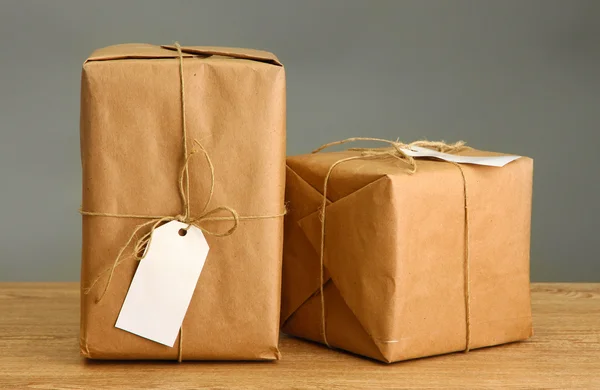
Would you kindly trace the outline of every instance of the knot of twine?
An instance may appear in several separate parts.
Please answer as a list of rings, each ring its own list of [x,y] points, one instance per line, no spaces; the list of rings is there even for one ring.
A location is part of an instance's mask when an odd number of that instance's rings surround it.
[[[343,162],[356,159],[376,158],[385,158],[390,157],[405,162],[409,168],[409,173],[416,173],[417,167],[415,157],[411,156],[404,151],[415,146],[433,149],[439,152],[446,153],[452,153],[460,151],[467,148],[464,141],[459,141],[453,144],[448,144],[442,141],[431,141],[423,140],[417,141],[407,144],[403,143],[398,140],[394,141],[376,138],[362,137],[354,137],[325,144],[314,150],[312,153],[317,153],[327,148],[352,142],[367,141],[383,142],[389,144],[389,147],[377,148],[349,148],[348,151],[356,151],[361,153],[360,156],[354,156],[339,160],[330,168],[329,173],[331,173],[332,168]]]
[[[238,227],[241,220],[257,220],[283,217],[287,211],[272,215],[239,216],[236,210],[227,206],[221,206],[207,210],[214,194],[215,180],[215,170],[211,159],[206,150],[198,140],[194,140],[194,144],[200,149],[195,149],[188,153],[188,148],[186,118],[185,91],[183,60],[183,53],[179,43],[175,41],[179,62],[180,100],[181,101],[183,160],[178,182],[179,195],[181,199],[183,212],[177,215],[146,215],[110,213],[87,211],[80,208],[79,213],[84,216],[92,216],[137,219],[145,219],[149,221],[140,224],[135,228],[129,238],[119,251],[111,266],[102,271],[83,292],[85,295],[89,294],[98,282],[108,273],[108,277],[103,289],[94,302],[99,303],[105,296],[111,284],[116,268],[123,262],[132,258],[139,261],[144,257],[145,248],[150,244],[154,230],[165,223],[176,220],[186,224],[186,231],[193,225],[205,234],[220,237],[228,236],[234,233]],[[198,216],[193,217],[190,213],[190,191],[189,168],[190,161],[199,151],[203,154],[210,171],[210,192]],[[210,230],[202,226],[202,223],[207,221],[229,221],[233,224],[227,231],[221,232]],[[182,345],[183,333],[180,327],[178,362],[182,362]],[[134,250],[130,256],[124,256],[125,252],[135,240]],[[150,230],[136,240],[139,232],[148,228]],[[228,213],[228,216],[218,216],[219,213]]]
[[[407,164],[411,175],[417,171],[416,158],[428,158],[426,157],[414,157],[407,154],[404,150],[417,146],[431,149],[444,153],[455,153],[468,148],[463,141],[450,144],[440,141],[419,140],[408,144],[397,141],[366,137],[354,137],[325,144],[316,149],[311,153],[317,153],[327,148],[352,142],[367,141],[381,142],[389,145],[388,147],[378,148],[350,148],[346,150],[360,152],[360,154],[335,161],[329,168],[324,180],[322,204],[320,208],[321,234],[319,256],[320,254],[320,281],[319,288],[321,308],[321,331],[324,343],[327,347],[332,348],[327,339],[324,288],[324,254],[326,233],[326,213],[328,185],[333,171],[336,166],[349,161],[363,159],[379,159],[392,158]],[[453,165],[459,169],[463,186],[464,224],[464,259],[463,266],[466,336],[464,353],[469,351],[471,342],[471,312],[470,276],[469,233],[468,202],[466,177],[460,164],[454,162],[444,161]],[[386,342],[395,342],[394,339]]]

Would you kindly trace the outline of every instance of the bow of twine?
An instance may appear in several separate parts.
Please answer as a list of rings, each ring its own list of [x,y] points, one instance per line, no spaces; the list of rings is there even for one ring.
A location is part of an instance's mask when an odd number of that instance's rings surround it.
[[[111,284],[116,268],[123,262],[130,259],[141,260],[144,256],[145,249],[150,244],[154,230],[165,223],[176,220],[188,225],[182,229],[186,231],[193,225],[206,234],[218,237],[232,235],[239,225],[240,217],[235,209],[227,206],[221,206],[208,210],[214,193],[215,179],[214,166],[206,150],[198,141],[194,140],[199,149],[195,149],[187,155],[180,172],[178,189],[183,206],[183,213],[174,216],[164,215],[141,215],[119,214],[85,211],[80,208],[80,214],[88,216],[99,216],[125,218],[150,219],[149,221],[139,224],[133,231],[126,242],[121,248],[111,266],[101,272],[88,287],[84,289],[84,294],[89,294],[98,282],[108,273],[108,278],[100,294],[96,299],[96,304],[103,299]],[[188,169],[190,161],[199,151],[203,154],[210,170],[210,192],[198,216],[193,218],[190,214],[190,202]],[[225,232],[214,231],[206,228],[201,224],[206,221],[232,221],[233,225]],[[128,247],[135,241],[134,248],[130,256],[123,256]],[[149,231],[137,239],[139,232],[149,227]],[[221,212],[226,212],[230,216],[214,216]]]
[[[80,214],[86,216],[92,216],[137,219],[144,219],[149,221],[140,224],[135,228],[124,245],[120,249],[111,266],[102,271],[83,292],[85,295],[89,294],[101,279],[108,273],[107,280],[100,294],[96,299],[96,303],[100,302],[105,296],[111,284],[117,267],[123,262],[132,258],[139,260],[143,258],[145,249],[150,244],[154,230],[165,223],[176,220],[188,225],[183,230],[187,231],[191,226],[195,226],[207,235],[222,237],[232,235],[238,227],[241,220],[258,220],[283,217],[286,213],[285,208],[282,213],[267,215],[260,215],[240,216],[235,209],[227,206],[221,206],[208,210],[213,197],[215,184],[215,169],[209,154],[199,141],[194,140],[194,144],[199,148],[188,154],[188,148],[186,118],[185,90],[182,49],[178,42],[174,42],[178,53],[179,67],[180,95],[182,126],[183,161],[178,182],[178,188],[183,210],[181,214],[175,215],[148,215],[109,213],[90,211],[80,208]],[[198,216],[193,217],[190,212],[190,191],[189,168],[190,161],[199,151],[204,156],[210,172],[210,192]],[[205,228],[202,224],[207,221],[230,221],[234,223],[226,232],[215,231]],[[182,362],[182,346],[183,332],[180,330],[178,362]],[[135,242],[132,254],[128,256],[123,255],[133,242]],[[138,234],[145,229],[150,230],[138,238]],[[218,216],[219,213],[228,213],[228,216]]]
[[[404,151],[407,149],[411,149],[415,146],[432,149],[444,153],[455,153],[468,148],[463,140],[452,144],[448,144],[443,141],[435,141],[421,140],[412,142],[407,144],[403,143],[398,140],[394,141],[379,138],[361,137],[354,137],[325,144],[314,150],[313,154],[333,146],[362,141],[368,141],[381,142],[389,145],[388,147],[372,148],[349,148],[346,150],[360,152],[360,155],[354,156],[339,160],[330,168],[328,174],[337,165],[346,161],[369,158],[393,158],[405,162],[409,168],[409,173],[416,173],[417,167],[415,157],[411,156]]]
[[[325,144],[316,149],[311,153],[316,153],[333,146],[354,142],[369,141],[380,142],[390,145],[382,148],[347,148],[348,151],[361,152],[357,155],[343,158],[336,161],[329,167],[324,180],[322,202],[318,212],[321,223],[321,234],[319,255],[320,259],[320,281],[319,288],[321,308],[321,331],[324,343],[327,347],[332,348],[327,339],[326,328],[326,319],[324,289],[324,253],[325,245],[327,194],[331,175],[335,167],[349,161],[363,159],[381,159],[392,158],[407,164],[411,175],[417,171],[417,165],[415,157],[409,155],[404,150],[417,146],[432,149],[444,153],[455,153],[468,148],[463,140],[449,145],[443,141],[435,141],[421,140],[406,144],[401,142],[377,138],[363,137],[354,137]],[[463,265],[464,277],[465,316],[466,330],[466,342],[465,353],[470,350],[471,329],[470,306],[470,287],[469,264],[470,260],[469,249],[469,235],[467,185],[463,168],[457,163],[448,161],[446,162],[454,165],[459,169],[462,179],[464,199],[464,261]],[[396,340],[385,340],[389,343],[396,342]]]

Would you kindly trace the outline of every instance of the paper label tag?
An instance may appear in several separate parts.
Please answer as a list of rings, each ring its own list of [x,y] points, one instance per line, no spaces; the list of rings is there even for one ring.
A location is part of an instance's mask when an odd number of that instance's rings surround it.
[[[136,271],[116,323],[116,327],[170,347],[174,345],[210,248],[201,230],[191,225],[184,236],[180,235],[180,230],[188,225],[177,221],[172,221],[155,229],[145,254]]]
[[[440,152],[426,148],[417,146],[412,146],[411,149],[401,149],[408,155],[414,157],[432,157],[451,162],[460,163],[482,165],[487,166],[502,167],[511,162],[521,157],[521,156],[510,155],[502,156],[468,156],[454,155]]]

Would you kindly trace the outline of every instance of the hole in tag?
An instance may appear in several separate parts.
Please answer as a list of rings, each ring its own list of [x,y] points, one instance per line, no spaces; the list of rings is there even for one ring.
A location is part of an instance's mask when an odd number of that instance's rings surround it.
[[[184,236],[188,235],[187,234],[187,230],[186,230],[182,228],[180,230],[179,228],[178,234],[183,237]]]

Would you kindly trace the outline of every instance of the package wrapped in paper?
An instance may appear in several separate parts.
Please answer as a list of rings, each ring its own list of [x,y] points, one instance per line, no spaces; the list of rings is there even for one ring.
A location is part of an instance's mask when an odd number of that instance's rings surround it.
[[[278,359],[281,261],[283,226],[285,163],[285,76],[283,66],[273,54],[256,50],[212,47],[183,47],[131,44],[108,47],[94,52],[83,66],[81,98],[81,151],[83,174],[83,237],[81,283],[81,352],[87,358],[106,359],[261,360]],[[210,250],[182,326],[183,340],[171,348],[114,327],[137,266],[131,258],[137,248],[133,243],[125,250],[114,271],[110,271],[121,249],[144,220],[130,216],[169,216],[187,222],[197,217],[208,198],[215,217],[201,222],[207,231],[216,233],[206,235]],[[179,182],[182,166],[187,167],[189,212],[183,219]],[[190,150],[201,145],[211,162],[199,157],[186,162],[187,156],[181,152],[184,135]],[[147,225],[132,242],[152,229]],[[233,223],[236,230],[228,235]]]
[[[529,274],[530,230],[533,161],[523,156],[502,167],[461,164],[433,159],[406,159],[391,148],[382,152],[372,149],[326,152],[288,157],[286,193],[288,212],[285,218],[282,307],[282,330],[286,333],[386,362],[392,362],[489,346],[526,339],[532,335]],[[499,154],[458,147],[458,156],[499,156]],[[324,185],[327,180],[326,210],[322,213]],[[323,255],[323,275],[321,279],[320,251]]]

